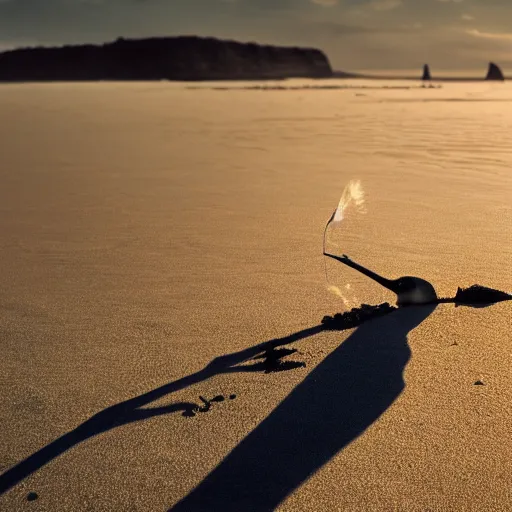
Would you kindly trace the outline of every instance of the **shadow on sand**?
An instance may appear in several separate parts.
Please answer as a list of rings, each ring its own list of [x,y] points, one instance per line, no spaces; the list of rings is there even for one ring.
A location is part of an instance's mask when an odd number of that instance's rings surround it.
[[[166,384],[160,387],[102,410],[71,431],[53,441],[0,475],[0,496],[33,473],[37,471],[56,458],[84,441],[97,435],[123,425],[170,413],[181,412],[183,416],[192,416],[201,407],[191,402],[180,402],[161,407],[146,408],[152,403],[170,394],[207,380],[216,375],[232,373],[285,371],[304,366],[301,362],[281,361],[281,357],[287,356],[294,352],[293,350],[274,350],[278,347],[296,342],[325,330],[325,326],[321,324],[297,332],[285,337],[271,340],[237,352],[216,358],[202,370],[178,380]],[[246,364],[241,364],[252,360],[256,360]],[[206,410],[210,407],[206,404]]]
[[[173,507],[171,511],[272,511],[292,492],[347,445],[359,436],[388,409],[404,389],[403,371],[411,355],[406,336],[435,310],[436,304],[403,308],[362,325],[316,367],[268,417],[238,445],[192,492]]]
[[[364,432],[394,401],[404,388],[403,371],[410,357],[407,334],[429,316],[437,304],[396,308],[385,305],[366,306],[345,314],[326,317],[322,323],[281,338],[271,340],[237,352],[216,358],[202,370],[102,410],[75,428],[26,458],[0,475],[0,496],[65,452],[90,438],[119,426],[179,411],[185,416],[193,416],[200,406],[191,402],[180,402],[161,407],[145,407],[159,399],[220,374],[280,371],[301,367],[304,363],[280,360],[295,351],[288,349],[275,349],[315,335],[325,330],[340,330],[357,327],[351,335],[307,376],[275,410],[228,455],[226,459],[187,496],[171,510],[268,510],[275,507],[303,482],[344,447]],[[456,302],[456,299],[442,299],[438,302]]]

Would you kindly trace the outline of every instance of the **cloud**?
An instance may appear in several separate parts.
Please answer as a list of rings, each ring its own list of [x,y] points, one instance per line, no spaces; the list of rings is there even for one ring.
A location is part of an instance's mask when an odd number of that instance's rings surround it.
[[[354,25],[333,21],[319,21],[302,20],[297,27],[303,35],[310,36],[334,37],[373,33],[376,31],[371,28],[359,25]]]
[[[369,4],[374,10],[379,11],[386,11],[395,9],[401,6],[402,4],[402,0],[374,0]]]
[[[312,3],[323,6],[330,7],[338,4],[338,0],[311,0]]]
[[[512,40],[512,33],[500,33],[482,32],[476,29],[471,29],[466,31],[467,34],[478,38],[488,39],[495,40],[504,41],[508,41]]]
[[[461,3],[464,1],[462,0],[437,0],[438,2],[447,3]]]
[[[474,16],[473,16],[469,14],[462,14],[461,19],[465,21],[471,21],[475,19]]]
[[[352,24],[334,21],[322,20],[313,21],[307,20],[303,20],[298,28],[301,34],[309,36],[312,35],[317,36],[321,36],[325,38],[335,38],[347,36],[367,35],[371,35],[375,36],[380,35],[400,36],[402,34],[411,34],[416,33],[418,29],[422,28],[422,24],[418,23],[402,25],[395,24],[388,26],[377,25],[373,24],[365,25]]]

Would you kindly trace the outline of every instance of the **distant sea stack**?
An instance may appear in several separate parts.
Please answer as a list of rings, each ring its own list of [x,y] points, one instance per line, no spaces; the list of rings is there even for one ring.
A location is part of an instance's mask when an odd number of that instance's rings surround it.
[[[331,78],[333,73],[328,59],[322,51],[313,48],[281,47],[190,36],[179,37],[155,38],[133,40],[120,38],[113,42],[97,45],[83,45],[56,47],[43,47],[16,49],[0,53],[0,81],[79,81],[102,80],[179,80],[186,81],[209,80],[245,80],[297,78]]]
[[[486,80],[500,81],[504,81],[505,79],[503,74],[502,71],[499,66],[492,62],[490,62],[486,78]]]
[[[423,68],[423,72],[422,79],[424,81],[430,81],[431,79],[431,75],[430,71],[429,66],[428,64],[425,64]]]

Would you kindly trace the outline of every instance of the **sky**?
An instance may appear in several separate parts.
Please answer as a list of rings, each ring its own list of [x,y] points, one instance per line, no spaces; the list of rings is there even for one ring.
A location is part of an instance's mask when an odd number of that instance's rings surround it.
[[[421,68],[424,63],[429,63],[432,70],[479,70],[484,73],[490,60],[495,61],[506,71],[512,72],[512,0],[0,0],[0,49],[24,46],[68,44],[90,42],[96,43],[114,40],[118,37],[138,37],[192,34],[271,44],[316,47],[325,51],[334,69],[349,71],[372,70],[409,70]]]

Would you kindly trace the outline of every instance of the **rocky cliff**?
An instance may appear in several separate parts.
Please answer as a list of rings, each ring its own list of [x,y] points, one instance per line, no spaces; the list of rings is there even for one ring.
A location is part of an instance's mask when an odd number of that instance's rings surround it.
[[[486,80],[491,80],[504,81],[505,79],[503,74],[500,68],[495,63],[491,62],[490,61],[488,71],[486,76]]]
[[[18,49],[0,53],[0,81],[60,81],[105,80],[228,80],[278,79],[296,77],[323,78],[332,76],[332,70],[326,55],[318,49],[306,48],[266,46],[251,43],[243,43],[190,36],[133,40],[120,38],[115,41],[101,45],[84,45],[57,47],[42,47]]]

